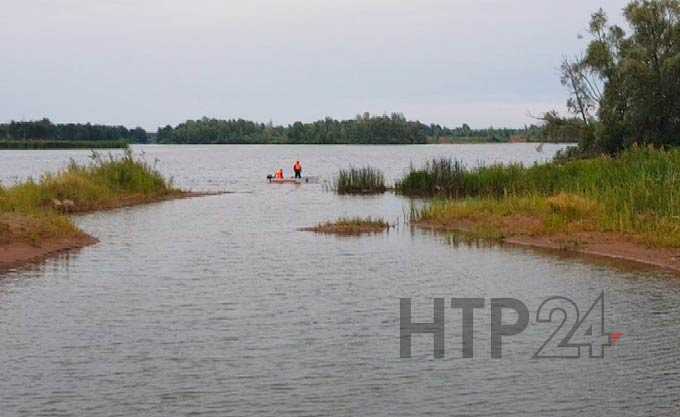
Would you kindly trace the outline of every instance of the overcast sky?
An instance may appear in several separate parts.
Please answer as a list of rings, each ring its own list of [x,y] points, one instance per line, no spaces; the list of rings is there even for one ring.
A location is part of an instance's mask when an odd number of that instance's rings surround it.
[[[404,112],[408,118],[454,126],[467,123],[474,127],[521,126],[532,121],[528,114],[563,107],[565,93],[559,82],[558,67],[563,56],[577,53],[584,43],[576,37],[586,29],[590,13],[602,7],[617,21],[626,0],[573,1],[531,0],[22,0],[2,0],[0,19],[0,121],[48,117],[57,122],[92,122],[152,128],[199,117],[242,118],[285,124],[297,120],[310,121],[329,116],[348,119],[361,112]]]

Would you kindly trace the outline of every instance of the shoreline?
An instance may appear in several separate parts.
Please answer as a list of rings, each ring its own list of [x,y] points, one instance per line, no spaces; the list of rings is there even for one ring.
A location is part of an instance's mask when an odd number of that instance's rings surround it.
[[[39,246],[35,246],[24,242],[18,242],[0,245],[0,272],[10,269],[41,261],[56,255],[67,252],[84,248],[99,243],[99,240],[85,233],[80,236],[69,238],[65,238],[49,239],[41,242]]]
[[[514,246],[555,251],[559,251],[566,254],[577,254],[606,259],[630,262],[662,269],[680,276],[680,249],[660,248],[649,247],[636,242],[628,236],[616,233],[594,232],[584,232],[569,234],[558,234],[550,236],[541,236],[519,235],[495,238],[486,237],[475,231],[475,227],[482,223],[466,220],[443,225],[424,221],[420,221],[413,223],[416,227],[437,232],[447,232],[462,233],[475,239],[491,241]]]
[[[97,212],[108,211],[123,208],[132,207],[163,202],[167,201],[178,200],[201,197],[215,196],[219,195],[230,194],[228,191],[208,192],[178,191],[166,195],[147,198],[143,196],[135,195],[128,196],[109,204],[99,207],[90,209],[88,208],[81,210],[77,209],[64,214],[77,215],[84,215]]]
[[[10,269],[41,261],[68,251],[80,249],[100,243],[99,239],[83,232],[79,236],[64,238],[52,238],[43,240],[36,246],[23,241],[0,244],[0,272]],[[228,192],[181,192],[149,199],[142,199],[132,196],[101,208],[96,209],[75,211],[68,214],[75,215],[83,215],[98,212],[145,205],[175,200],[228,194]]]
[[[107,140],[99,141],[75,141],[53,140],[0,140],[0,150],[75,150],[79,149],[100,150],[116,150],[129,148],[130,143],[126,141]]]
[[[577,142],[544,142],[536,141],[514,142],[464,142],[439,143],[397,143],[393,144],[383,143],[155,143],[131,143],[130,146],[176,146],[180,147],[199,146],[321,146],[325,147],[336,146],[374,146],[378,147],[401,146],[422,146],[445,145],[523,145],[532,144],[536,145],[541,144],[548,145],[561,145],[576,146]]]

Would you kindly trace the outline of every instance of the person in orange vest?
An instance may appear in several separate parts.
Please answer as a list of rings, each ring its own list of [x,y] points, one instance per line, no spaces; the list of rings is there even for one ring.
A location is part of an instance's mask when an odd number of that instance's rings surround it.
[[[278,169],[275,174],[275,178],[278,179],[283,180],[284,178],[284,174],[283,169]]]
[[[293,169],[293,170],[295,174],[295,178],[302,178],[301,174],[302,172],[302,166],[299,160],[294,164]]]

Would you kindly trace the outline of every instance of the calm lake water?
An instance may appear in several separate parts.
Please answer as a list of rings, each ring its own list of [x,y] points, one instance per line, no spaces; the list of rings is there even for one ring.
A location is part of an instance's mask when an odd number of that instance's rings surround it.
[[[658,270],[519,248],[461,244],[453,237],[416,230],[401,224],[411,202],[389,193],[378,197],[338,197],[320,185],[268,185],[263,177],[281,166],[289,173],[293,162],[300,158],[307,174],[329,179],[341,168],[369,164],[383,169],[390,181],[401,176],[409,166],[437,156],[453,156],[470,163],[508,161],[534,162],[549,159],[560,146],[548,144],[540,154],[533,145],[367,146],[135,146],[180,186],[194,190],[230,190],[233,194],[169,202],[77,217],[77,223],[102,243],[34,265],[0,273],[0,416],[223,416],[227,415],[332,416],[514,415],[523,416],[668,416],[680,414],[680,280]],[[606,330],[624,333],[620,345],[605,349],[605,358],[533,360],[532,356],[556,328],[556,323],[536,323],[536,311],[543,300],[556,295],[571,298],[584,313],[604,290]],[[432,297],[446,298],[446,358],[432,359],[432,336],[413,336],[413,359],[399,358],[399,297],[412,297],[415,321],[432,321]],[[87,151],[0,151],[0,179],[4,184],[64,167],[70,159],[87,160]],[[490,359],[490,298],[513,297],[524,301],[531,314],[530,326],[522,334],[504,339],[502,359]],[[357,238],[319,236],[296,229],[349,215],[380,216],[402,225],[386,234]],[[461,311],[450,308],[451,297],[485,298],[486,307],[475,311],[475,358],[461,359]]]

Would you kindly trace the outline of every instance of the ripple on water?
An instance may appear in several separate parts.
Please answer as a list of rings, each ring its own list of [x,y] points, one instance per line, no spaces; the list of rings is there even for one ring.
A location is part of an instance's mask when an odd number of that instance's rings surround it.
[[[459,245],[438,235],[401,228],[384,235],[343,239],[296,231],[300,228],[341,216],[370,215],[402,220],[409,202],[390,194],[371,198],[340,198],[318,186],[272,187],[261,179],[275,167],[300,158],[309,172],[328,178],[342,167],[369,163],[384,170],[388,179],[398,178],[411,162],[418,164],[434,156],[457,156],[472,164],[476,161],[533,161],[550,156],[557,148],[548,144],[541,155],[530,145],[384,147],[144,146],[148,159],[160,159],[159,168],[182,186],[200,190],[228,190],[249,192],[165,203],[79,217],[76,221],[102,243],[54,259],[3,273],[0,282],[0,400],[2,416],[77,415],[97,416],[238,415],[393,415],[416,416],[441,414],[546,416],[621,415],[671,415],[677,411],[680,306],[680,282],[654,270],[630,268],[516,248]],[[569,296],[581,306],[591,304],[603,289],[607,297],[606,315],[609,329],[624,333],[620,346],[608,350],[605,360],[530,360],[553,328],[534,324],[526,332],[505,342],[503,360],[489,360],[489,298],[514,297],[524,301],[533,315],[543,299],[553,295]],[[414,320],[432,321],[432,297],[484,297],[488,306],[476,313],[475,359],[460,360],[460,313],[446,309],[446,358],[433,361],[431,338],[414,338],[414,359],[399,359],[399,297],[414,298]],[[70,157],[86,158],[86,151],[51,151],[28,153],[0,153],[0,164],[19,179],[64,166]]]

